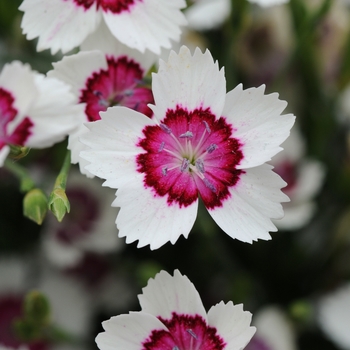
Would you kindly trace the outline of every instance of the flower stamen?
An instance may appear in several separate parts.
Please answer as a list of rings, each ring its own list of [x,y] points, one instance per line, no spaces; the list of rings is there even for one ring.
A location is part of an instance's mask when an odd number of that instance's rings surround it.
[[[185,158],[183,158],[182,163],[180,168],[181,172],[187,171],[190,165],[190,163],[189,159]]]

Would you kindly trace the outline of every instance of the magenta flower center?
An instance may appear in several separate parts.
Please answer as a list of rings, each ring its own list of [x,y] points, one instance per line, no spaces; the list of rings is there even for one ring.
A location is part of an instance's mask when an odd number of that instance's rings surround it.
[[[11,144],[23,146],[31,134],[31,129],[33,125],[32,121],[26,116],[14,129],[11,129],[9,124],[14,120],[18,112],[14,105],[14,98],[12,94],[6,90],[0,87],[0,149],[4,147],[7,144]]]
[[[190,112],[178,106],[175,110],[168,110],[164,119],[160,125],[154,126],[146,126],[143,132],[145,137],[137,144],[146,152],[138,155],[137,159],[138,171],[145,174],[144,181],[145,187],[150,188],[159,196],[167,196],[167,203],[170,205],[175,203],[181,207],[188,206],[197,200],[199,194],[208,209],[222,206],[223,201],[230,197],[229,188],[236,185],[243,171],[236,168],[243,158],[240,142],[232,136],[232,127],[226,122],[224,117],[217,118],[211,113],[209,108],[204,110],[200,108]]]
[[[146,341],[142,344],[143,346],[142,350],[222,350],[226,345],[224,341],[217,333],[216,328],[208,326],[203,318],[198,315],[193,316],[189,315],[179,315],[173,312],[171,320],[164,320],[159,317],[161,321],[169,330],[154,330]]]
[[[100,119],[99,112],[104,111],[109,107],[118,105],[130,108],[140,112],[150,117],[152,116],[152,112],[147,105],[154,102],[153,95],[151,89],[142,85],[142,81],[144,73],[140,65],[124,56],[117,59],[112,57],[107,58],[108,69],[102,69],[98,72],[94,72],[87,80],[85,89],[81,91],[80,102],[85,102],[86,106],[85,111],[88,121],[95,121]]]
[[[109,11],[115,14],[118,14],[125,11],[130,11],[131,7],[137,2],[142,2],[142,0],[73,0],[77,5],[85,8],[85,10],[89,9],[92,5],[96,4],[96,9],[102,8],[103,12],[107,12]]]

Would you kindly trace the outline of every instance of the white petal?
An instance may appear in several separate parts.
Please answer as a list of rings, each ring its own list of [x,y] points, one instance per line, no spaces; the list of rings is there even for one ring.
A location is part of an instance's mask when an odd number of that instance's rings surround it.
[[[96,5],[92,5],[89,9],[85,9],[84,6],[77,5],[75,1],[71,0],[61,1],[63,0],[24,0],[19,9],[24,12],[21,25],[24,34],[26,34],[28,40],[39,38],[36,50],[41,51],[45,49],[51,49],[51,53],[54,54],[61,49],[63,54],[78,46],[85,39],[87,35],[96,29],[101,18],[101,14],[96,9]]]
[[[289,2],[289,0],[249,0],[250,2],[255,3],[263,7],[273,6],[276,5],[283,4]]]
[[[73,92],[76,97],[77,103],[81,94],[81,90],[86,88],[86,80],[94,74],[92,73],[98,72],[103,69],[107,69],[107,63],[105,55],[100,51],[94,50],[96,51],[80,52],[77,54],[63,57],[61,61],[53,63],[54,69],[46,74],[50,77],[54,77],[63,81],[71,86]]]
[[[38,92],[35,82],[35,75],[30,66],[17,61],[11,62],[13,63],[5,64],[0,75],[0,87],[6,90],[12,94],[14,99],[14,103],[13,107],[17,109],[18,113],[16,117],[16,122],[21,121],[23,117],[25,117],[29,109],[37,98]]]
[[[93,174],[107,180],[105,185],[113,188],[117,188],[138,174],[136,160],[136,156],[140,153],[141,149],[136,146],[139,140],[142,136],[142,129],[147,125],[154,125],[155,122],[140,113],[125,107],[110,107],[106,112],[100,113],[101,120],[94,122],[90,122],[85,125],[91,130],[80,138],[81,142],[90,148],[81,152],[80,156],[84,159],[91,163],[85,168]]]
[[[286,102],[278,99],[278,94],[274,94],[264,95],[265,86],[243,90],[242,85],[238,85],[237,87],[229,92],[226,97],[226,102],[223,114],[234,127],[233,136],[238,139],[242,144],[242,149],[244,157],[239,166],[241,169],[258,166],[269,160],[277,153],[283,149],[279,146],[288,136],[291,128],[294,123],[295,117],[291,114],[281,115],[287,104]]]
[[[292,190],[290,194],[291,198],[295,201],[299,202],[303,201],[307,201],[313,198],[319,191],[323,183],[324,178],[326,170],[323,164],[315,160],[305,159],[300,164],[298,170],[298,175],[297,182],[295,186]]]
[[[250,243],[258,239],[262,239],[267,240],[271,238],[268,232],[277,230],[269,218],[279,218],[283,216],[283,210],[280,202],[288,201],[288,197],[279,189],[286,184],[279,176],[272,171],[272,167],[267,164],[258,167],[245,170],[236,185],[230,189],[231,197],[223,202],[223,206],[208,211],[218,225],[230,236],[239,240]]]
[[[68,268],[76,265],[80,262],[83,257],[83,251],[77,249],[77,247],[63,243],[55,237],[55,235],[50,232],[45,232],[45,235],[43,235],[43,241],[42,241],[44,253],[48,259],[52,263],[60,268]]]
[[[36,85],[39,91],[38,99],[35,104],[28,113],[34,123],[33,132],[27,142],[27,146],[35,148],[45,148],[51,146],[55,143],[63,140],[77,125],[77,117],[81,112],[81,106],[74,104],[75,100],[74,96],[70,91],[70,87],[66,84],[54,78],[49,78],[37,73],[35,79]]]
[[[120,237],[126,237],[126,243],[130,243],[138,240],[138,247],[149,245],[152,250],[160,247],[169,241],[174,244],[181,235],[187,238],[196,218],[197,214],[198,200],[187,207],[180,208],[177,204],[168,205],[166,196],[161,197],[153,193],[151,189],[144,187],[142,174],[138,174],[138,176],[125,184],[117,191],[117,197],[113,205],[121,208],[116,221]]]
[[[324,333],[342,349],[347,350],[350,348],[350,334],[349,330],[350,318],[350,283],[348,283],[333,292],[323,297],[319,300],[317,312],[317,320]]]
[[[181,9],[186,6],[185,0],[163,0],[160,4],[158,0],[145,0],[143,1],[134,3],[128,11],[124,11],[118,14],[113,14],[111,11],[103,12],[103,15],[108,27],[116,38],[126,45],[143,52],[147,49],[157,54],[161,53],[161,47],[167,48],[171,47],[171,40],[178,41],[181,33],[180,26],[184,25],[187,23]]]
[[[164,324],[159,321],[155,316],[141,312],[132,312],[129,314],[116,316],[102,323],[105,332],[99,333],[96,338],[97,347],[101,350],[139,350],[143,348],[142,344],[149,338],[153,330],[167,330]]]
[[[208,49],[204,54],[197,48],[193,56],[187,47],[182,46],[178,55],[173,50],[169,56],[168,62],[160,61],[160,65],[158,74],[153,74],[152,87],[155,101],[155,105],[152,109],[157,119],[162,120],[165,116],[167,109],[175,109],[177,105],[192,111],[197,108],[210,108],[211,113],[220,118],[225,101],[226,83],[223,69],[219,70],[218,63],[214,61]]]
[[[35,287],[46,295],[50,302],[50,306],[52,309],[52,321],[61,329],[74,336],[82,337],[87,334],[89,325],[91,324],[91,318],[93,310],[90,297],[87,294],[87,292],[78,281],[63,274],[56,273],[52,270],[48,270],[44,272],[41,270],[41,279]]]
[[[269,306],[260,311],[253,319],[253,323],[257,328],[257,336],[262,339],[264,343],[268,345],[269,348],[279,350],[297,350],[295,335],[293,331],[292,324],[285,314],[277,307],[273,306]]]
[[[198,31],[212,29],[217,27],[221,25],[226,19],[230,15],[231,9],[231,4],[230,0],[198,0],[191,6],[185,11],[185,15],[188,22],[188,27]]]
[[[0,294],[15,293],[15,294],[19,293],[22,294],[25,288],[26,266],[26,261],[18,257],[13,256],[9,257],[5,257],[4,254],[0,259]]]
[[[122,43],[114,36],[112,34],[104,21],[101,22],[97,30],[87,37],[80,47],[83,51],[96,50],[101,50],[104,54],[111,55],[115,57],[126,56],[135,60],[143,68],[145,75],[154,63],[155,64],[158,60],[158,55],[154,54],[154,53],[147,50],[143,53],[126,45]]]
[[[179,314],[194,315],[200,315],[205,320],[207,320],[207,316],[199,294],[191,281],[187,277],[182,275],[178,270],[174,270],[174,276],[172,276],[165,271],[162,271],[156,275],[154,279],[149,279],[147,286],[142,289],[142,294],[138,296],[142,310],[142,311],[159,317],[159,316],[166,320],[171,319],[173,311]]]
[[[223,339],[226,344],[225,349],[230,350],[240,350],[244,348],[251,339],[257,329],[250,326],[251,318],[252,317],[251,313],[243,310],[243,304],[235,305],[230,301],[225,305],[223,301],[209,309],[208,316],[208,325],[217,329],[217,334]]]
[[[284,207],[284,217],[277,220],[272,220],[278,229],[291,230],[295,230],[300,228],[307,224],[310,220],[315,212],[317,208],[315,203],[310,201],[303,203],[297,202],[293,202],[293,197],[290,203],[286,203]]]
[[[2,167],[6,159],[10,152],[10,147],[6,145],[4,146],[0,149],[0,167]]]

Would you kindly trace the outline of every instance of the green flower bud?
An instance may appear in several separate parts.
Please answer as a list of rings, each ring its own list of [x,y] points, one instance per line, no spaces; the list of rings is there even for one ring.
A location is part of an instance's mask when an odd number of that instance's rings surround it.
[[[38,224],[41,225],[46,215],[47,211],[47,197],[43,191],[37,188],[36,188],[29,191],[25,196],[23,202],[23,208],[24,216],[32,220]]]
[[[49,323],[51,311],[49,302],[45,295],[38,291],[34,290],[26,295],[24,302],[24,318],[39,326],[47,325]]]
[[[48,205],[49,205],[49,208],[55,216],[60,223],[64,218],[65,214],[70,212],[70,204],[65,192],[62,188],[56,188],[51,192]]]

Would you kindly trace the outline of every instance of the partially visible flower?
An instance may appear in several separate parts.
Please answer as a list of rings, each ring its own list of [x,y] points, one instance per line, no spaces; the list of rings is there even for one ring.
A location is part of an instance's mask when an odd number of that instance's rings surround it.
[[[73,104],[74,98],[73,94],[69,90],[69,86],[55,78],[48,78],[43,75],[31,70],[29,66],[16,61],[5,65],[0,75],[0,167],[10,151],[10,144],[35,148],[46,148],[64,139],[67,135],[76,125],[76,116],[78,111],[77,107]]]
[[[349,330],[350,320],[350,284],[348,281],[347,283],[330,293],[321,297],[317,304],[317,319],[318,323],[325,334],[330,339],[342,349],[346,350],[350,349],[350,334]]]
[[[77,117],[77,128],[70,133],[68,147],[71,151],[71,159],[74,164],[79,162],[81,173],[91,176],[85,169],[86,163],[80,159],[79,152],[85,148],[80,142],[78,138],[88,131],[84,123],[96,121],[100,119],[99,111],[104,111],[110,106],[120,105],[134,109],[151,117],[153,113],[147,104],[154,102],[152,92],[143,79],[155,59],[155,55],[144,55],[119,43],[106,32],[105,26],[102,26],[97,34],[89,37],[83,46],[84,50],[95,46],[104,51],[84,51],[74,55],[64,57],[62,61],[53,64],[55,69],[48,72],[48,76],[57,78],[69,84],[75,97],[75,102],[80,104],[80,113]]]
[[[289,0],[249,0],[250,2],[255,3],[263,7],[267,7],[272,6],[283,4],[289,2]]]
[[[71,204],[71,209],[70,213],[66,215],[60,224],[54,219],[47,222],[43,235],[43,245],[45,253],[48,259],[59,267],[64,268],[73,267],[79,264],[84,258],[85,254],[89,252],[100,253],[115,251],[121,248],[123,242],[118,237],[113,220],[115,213],[110,203],[114,197],[114,191],[102,187],[99,179],[88,179],[76,171],[72,171],[70,174],[66,192]]]
[[[289,138],[282,144],[284,151],[279,154],[270,162],[274,167],[275,172],[281,176],[288,184],[283,190],[290,198],[290,202],[283,205],[285,215],[282,219],[273,221],[279,229],[287,229],[292,230],[301,228],[309,222],[317,208],[314,199],[322,186],[325,173],[325,168],[322,163],[316,160],[305,157],[305,144],[298,128],[294,127]]]
[[[243,349],[255,332],[255,328],[250,326],[251,314],[243,310],[243,305],[234,305],[231,301],[226,304],[221,302],[212,307],[207,314],[196,289],[186,276],[182,276],[176,269],[173,276],[162,270],[154,279],[150,279],[139,298],[141,311],[113,317],[109,320],[102,323],[105,331],[96,337],[96,342],[100,350],[139,349],[154,350],[167,349],[190,350],[194,349],[203,350],[238,350]]]
[[[253,324],[257,327],[257,331],[251,341],[244,350],[295,350],[297,349],[295,332],[290,321],[282,310],[276,306],[267,306],[259,311],[253,319]]]
[[[277,6],[270,8],[261,8],[257,11],[252,11],[250,25],[245,27],[238,39],[237,44],[237,57],[239,68],[244,74],[249,83],[254,86],[264,83],[270,85],[288,65],[288,59],[294,46],[293,27],[288,6]]]
[[[146,116],[124,107],[113,107],[101,114],[102,119],[87,126],[92,131],[81,138],[90,149],[81,153],[81,157],[92,163],[86,167],[91,173],[107,180],[104,185],[118,189],[117,197],[112,206],[121,207],[117,220],[120,237],[127,236],[126,243],[139,240],[138,247],[150,244],[151,249],[156,249],[169,241],[175,243],[181,234],[187,237],[196,218],[199,195],[215,221],[230,236],[245,242],[261,239],[270,239],[268,232],[276,229],[269,219],[282,217],[282,208],[279,202],[289,200],[279,189],[285,184],[264,162],[280,151],[279,144],[285,140],[294,121],[293,114],[280,116],[287,103],[279,100],[277,94],[264,95],[264,86],[245,90],[240,85],[226,95],[226,84],[223,72],[214,61],[208,50],[203,54],[198,48],[192,56],[188,48],[182,47],[179,53],[171,52],[168,62],[161,61],[158,74],[153,74],[152,85],[156,106],[151,106],[155,117],[151,119]]]
[[[52,55],[60,50],[65,53],[80,45],[87,36],[95,31],[101,21],[104,21],[113,35],[124,44],[143,52],[147,49],[159,54],[162,47],[171,48],[171,40],[178,41],[181,33],[180,27],[186,24],[185,18],[181,11],[186,5],[185,0],[163,0],[161,3],[157,0],[64,0],[24,0],[18,9],[24,12],[21,26],[28,39],[39,38],[37,46],[38,51],[51,48]]]
[[[213,29],[220,26],[229,16],[231,11],[231,0],[196,0],[191,7],[185,10],[185,15],[188,22],[188,26],[192,29],[197,30],[204,30]]]
[[[14,327],[14,322],[23,316],[23,303],[26,293],[33,289],[40,289],[49,300],[51,311],[51,320],[55,326],[73,336],[74,337],[83,337],[91,320],[92,310],[89,298],[82,288],[72,279],[68,278],[61,274],[50,271],[37,270],[37,266],[33,266],[25,260],[13,257],[14,258],[0,258],[0,347],[10,348],[18,350],[44,350],[55,349],[55,343],[47,338],[43,338],[27,342],[19,339]],[[35,268],[35,275],[31,269],[31,268]]]

